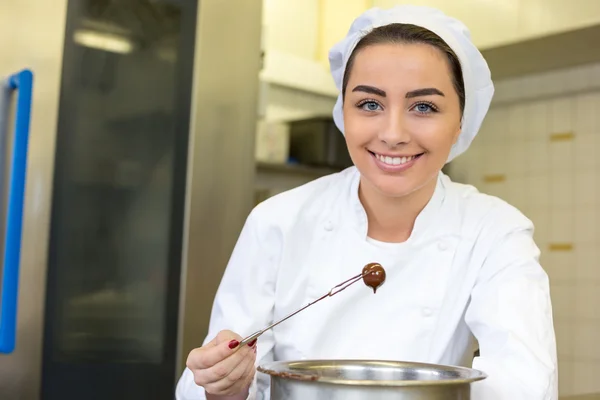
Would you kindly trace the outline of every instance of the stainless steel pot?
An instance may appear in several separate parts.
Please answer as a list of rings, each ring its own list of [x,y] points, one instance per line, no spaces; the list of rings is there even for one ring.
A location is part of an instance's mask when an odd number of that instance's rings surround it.
[[[356,400],[361,399],[376,400],[470,400],[471,384],[487,377],[483,372],[467,368],[418,363],[386,361],[348,360],[303,360],[305,361],[274,362],[259,366],[257,371],[271,375],[271,400]]]

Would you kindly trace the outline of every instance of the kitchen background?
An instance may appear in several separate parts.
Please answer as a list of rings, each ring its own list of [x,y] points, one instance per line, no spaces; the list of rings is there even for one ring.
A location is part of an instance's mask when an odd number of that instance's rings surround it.
[[[594,37],[600,37],[600,2],[593,0],[501,0],[414,1],[314,0],[265,0],[263,14],[264,67],[261,73],[261,96],[256,146],[257,168],[257,201],[336,169],[326,162],[319,168],[283,166],[290,156],[289,149],[302,144],[303,120],[330,115],[337,94],[328,74],[327,52],[331,45],[344,36],[353,18],[371,6],[388,7],[397,4],[416,4],[433,6],[461,19],[469,26],[474,40],[489,61],[496,87],[493,104],[481,130],[469,151],[447,166],[447,171],[454,180],[474,185],[483,192],[501,197],[521,210],[535,223],[535,238],[542,251],[541,262],[550,277],[559,356],[560,398],[600,398],[600,289],[600,78],[600,50]],[[314,124],[314,137],[327,135],[327,122]]]
[[[11,352],[0,348],[0,398],[9,400],[136,399],[170,398],[190,349],[198,346],[206,333],[213,295],[250,207],[268,197],[350,165],[342,136],[332,124],[331,113],[337,93],[330,76],[327,57],[329,48],[344,36],[354,18],[369,7],[411,4],[434,6],[464,21],[489,63],[497,90],[490,112],[471,148],[444,169],[454,179],[511,202],[534,221],[542,264],[550,276],[558,350],[561,399],[600,399],[600,175],[600,0],[52,0],[3,0],[0,9],[0,78],[30,67],[35,74],[21,253],[16,348]]]

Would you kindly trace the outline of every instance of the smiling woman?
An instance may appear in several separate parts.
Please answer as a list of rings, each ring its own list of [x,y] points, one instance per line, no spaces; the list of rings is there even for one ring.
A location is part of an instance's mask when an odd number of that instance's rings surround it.
[[[489,68],[462,23],[430,7],[400,6],[388,10],[370,9],[355,20],[346,37],[330,50],[331,71],[339,93],[333,112],[335,124],[343,132],[354,166],[340,173],[327,176],[265,200],[251,212],[228,266],[214,304],[210,330],[203,346],[190,353],[187,369],[179,383],[178,400],[269,398],[269,376],[254,376],[253,362],[342,359],[395,360],[469,366],[482,370],[489,378],[472,385],[472,399],[527,400],[557,400],[556,350],[548,278],[538,261],[539,251],[532,238],[532,222],[504,201],[478,192],[475,188],[452,182],[441,170],[446,163],[467,150],[487,112],[494,91]],[[336,301],[306,310],[260,337],[254,349],[245,346],[238,353],[227,346],[309,302],[354,268],[375,261],[385,266],[385,285],[377,289],[377,297],[358,290],[346,290]],[[476,342],[481,352],[473,359]]]

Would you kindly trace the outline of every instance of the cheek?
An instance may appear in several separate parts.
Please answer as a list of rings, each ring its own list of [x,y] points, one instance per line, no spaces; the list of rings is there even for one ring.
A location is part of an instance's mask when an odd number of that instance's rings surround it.
[[[363,119],[352,117],[344,119],[345,133],[345,139],[349,155],[352,160],[353,164],[359,167],[364,166],[366,162],[368,162],[369,153],[365,149],[372,140],[373,136],[370,132],[373,132],[373,127],[369,124],[365,124]]]
[[[444,151],[448,148],[448,151],[455,141],[456,135],[459,125],[450,123],[441,119],[438,120],[434,119],[428,120],[423,119],[415,121],[411,129],[413,133],[413,138],[417,140],[419,144],[427,150],[432,151]]]
[[[361,159],[362,153],[368,154],[364,151],[367,141],[364,135],[362,130],[358,129],[355,125],[350,129],[346,129],[345,134],[345,138],[348,151],[350,156],[352,160],[355,165],[362,163]]]
[[[355,113],[344,113],[345,138],[349,147],[361,147],[373,139],[376,134],[377,129],[372,118],[365,118],[364,116],[360,116]]]

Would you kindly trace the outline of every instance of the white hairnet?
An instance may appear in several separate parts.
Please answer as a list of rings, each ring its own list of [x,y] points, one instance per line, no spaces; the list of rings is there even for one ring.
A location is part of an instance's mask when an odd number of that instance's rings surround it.
[[[333,116],[336,126],[344,133],[344,127],[342,106],[343,102],[341,90],[347,62],[359,40],[374,28],[394,23],[403,23],[416,25],[427,29],[433,32],[443,39],[456,54],[461,64],[465,89],[465,106],[462,121],[462,129],[456,144],[452,147],[447,163],[463,152],[468,148],[478,131],[487,112],[493,96],[494,89],[489,68],[486,61],[471,40],[470,33],[467,27],[461,22],[444,14],[439,10],[427,7],[404,5],[387,9],[373,8],[365,12],[354,21],[346,37],[341,41],[332,47],[329,53],[330,69],[337,87],[340,92],[333,110]]]

